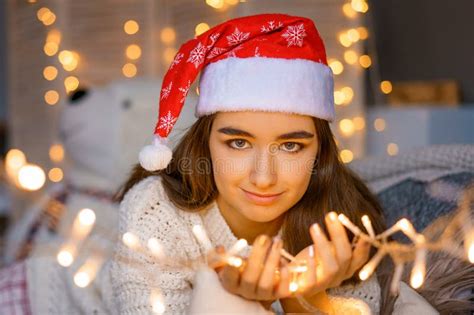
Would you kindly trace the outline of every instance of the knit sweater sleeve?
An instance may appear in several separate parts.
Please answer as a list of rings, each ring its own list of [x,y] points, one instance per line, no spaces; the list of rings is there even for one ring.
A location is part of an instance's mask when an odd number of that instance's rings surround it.
[[[356,308],[362,310],[362,314],[366,314],[379,315],[381,300],[381,289],[376,276],[373,275],[368,279],[357,284],[351,284],[329,289],[327,293],[332,305],[333,305],[337,314],[341,314],[350,309]]]
[[[192,288],[191,283],[193,272],[188,268],[177,266],[171,267],[163,266],[150,254],[146,251],[131,250],[119,241],[116,247],[111,269],[112,282],[115,298],[118,303],[118,308],[121,314],[153,314],[150,298],[151,291],[159,289],[164,299],[166,313],[179,314],[184,314],[190,301]],[[137,236],[140,243],[145,248],[149,239],[153,237],[159,240],[168,256],[178,259],[185,259],[186,254],[183,233],[186,229],[176,212],[165,200],[164,194],[159,177],[154,176],[145,179],[138,183],[128,191],[120,206],[119,215],[119,230],[121,235],[127,231]]]

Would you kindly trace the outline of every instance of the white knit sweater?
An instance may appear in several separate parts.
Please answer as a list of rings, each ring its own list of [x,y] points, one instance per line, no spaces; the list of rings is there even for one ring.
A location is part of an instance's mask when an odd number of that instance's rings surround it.
[[[120,206],[119,221],[119,233],[131,232],[136,235],[142,244],[146,244],[150,238],[155,237],[161,242],[168,257],[172,257],[177,262],[175,266],[168,266],[158,265],[155,259],[149,254],[145,252],[133,251],[122,244],[117,245],[114,259],[111,265],[110,276],[117,306],[121,314],[151,314],[150,292],[154,288],[159,288],[163,294],[166,308],[166,314],[184,314],[189,305],[193,288],[193,282],[196,269],[192,266],[184,266],[178,261],[187,261],[196,262],[204,254],[204,250],[192,235],[192,227],[197,224],[204,226],[213,245],[222,245],[228,248],[238,240],[222,216],[215,201],[206,209],[196,212],[184,211],[175,207],[169,199],[164,190],[159,176],[151,176],[138,183],[128,191]],[[364,301],[370,308],[373,314],[378,314],[380,306],[380,287],[375,277],[354,286],[346,286],[328,290],[328,295],[334,302],[344,300],[355,303]]]

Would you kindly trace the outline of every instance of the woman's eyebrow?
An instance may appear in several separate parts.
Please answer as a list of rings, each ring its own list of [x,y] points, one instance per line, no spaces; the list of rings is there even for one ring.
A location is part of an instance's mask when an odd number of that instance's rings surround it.
[[[277,140],[298,139],[304,139],[313,138],[314,134],[311,133],[306,131],[296,131],[284,134],[283,134],[277,137]],[[252,134],[246,131],[235,128],[227,127],[223,127],[225,128],[221,128],[217,131],[227,135],[236,136],[243,136],[251,138],[255,138],[256,137]]]

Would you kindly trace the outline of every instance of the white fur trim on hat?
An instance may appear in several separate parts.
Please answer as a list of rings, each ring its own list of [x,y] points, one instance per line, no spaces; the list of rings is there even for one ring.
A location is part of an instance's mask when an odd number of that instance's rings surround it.
[[[205,68],[201,76],[199,89],[200,93],[195,115],[197,117],[208,115],[220,111],[262,111],[285,112],[312,116],[331,121],[335,118],[334,101],[334,86],[332,70],[324,64],[304,59],[292,59],[257,57],[244,58],[231,57],[210,64]]]
[[[170,162],[172,158],[172,152],[170,148],[166,144],[166,140],[158,136],[154,136],[153,144],[143,147],[139,154],[139,161],[141,166],[145,169],[149,171],[155,171],[163,169],[167,167]]]

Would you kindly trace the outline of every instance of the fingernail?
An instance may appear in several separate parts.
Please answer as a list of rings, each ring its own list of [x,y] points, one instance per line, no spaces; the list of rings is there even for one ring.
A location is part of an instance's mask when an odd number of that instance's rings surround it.
[[[336,221],[338,217],[336,213],[337,212],[331,211],[328,215],[330,220],[332,221]]]
[[[318,223],[314,223],[311,228],[313,229],[314,233],[318,236],[322,235],[321,234],[321,229]]]
[[[312,258],[314,258],[314,245],[311,245],[309,248],[309,256]]]
[[[261,235],[260,237],[259,235],[258,244],[261,246],[265,246],[267,244],[268,238],[266,235]]]

